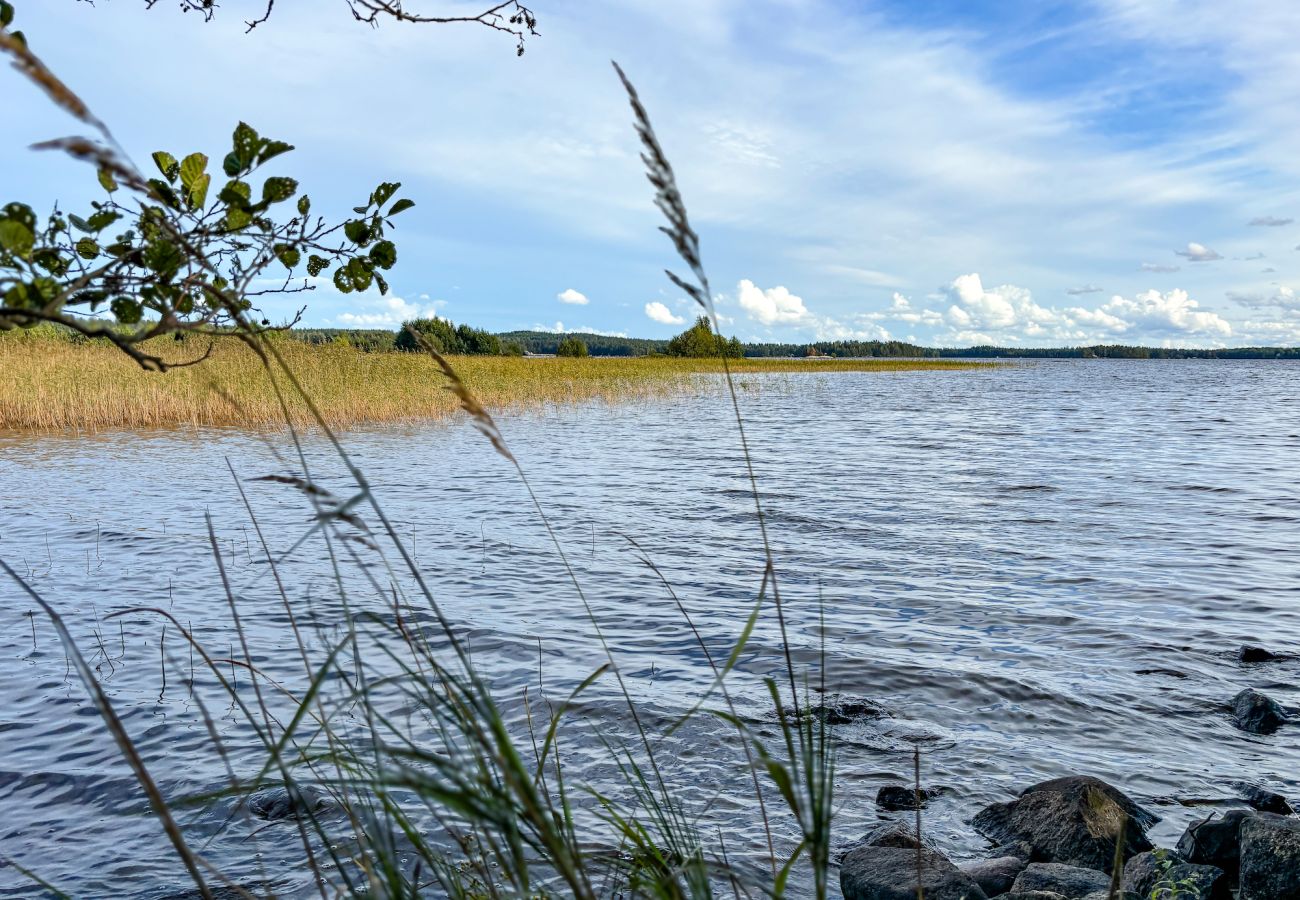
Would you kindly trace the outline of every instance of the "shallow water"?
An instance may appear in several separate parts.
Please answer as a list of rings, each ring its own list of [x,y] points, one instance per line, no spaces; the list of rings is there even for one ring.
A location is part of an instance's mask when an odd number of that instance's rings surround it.
[[[1040,779],[1073,772],[1098,774],[1164,815],[1153,836],[1167,845],[1200,810],[1164,803],[1166,797],[1227,797],[1232,780],[1249,779],[1300,796],[1300,746],[1293,734],[1253,737],[1231,727],[1224,703],[1250,685],[1297,705],[1300,663],[1241,666],[1233,655],[1242,642],[1300,651],[1297,546],[1300,541],[1300,364],[1250,361],[1041,361],[977,371],[746,376],[740,395],[798,662],[813,665],[823,640],[833,689],[882,702],[894,717],[840,728],[837,837],[847,844],[877,817],[875,790],[910,777],[912,738],[922,738],[924,782],[950,789],[925,812],[926,829],[955,857],[981,856],[985,845],[966,822],[980,808]],[[226,776],[189,688],[189,653],[155,614],[107,617],[130,607],[166,608],[224,656],[238,649],[203,521],[208,511],[257,664],[287,684],[303,678],[302,665],[226,460],[236,469],[276,554],[307,530],[311,512],[290,486],[247,478],[298,471],[284,440],[215,430],[66,437],[0,436],[0,555],[65,615],[168,796],[221,788]],[[645,567],[627,539],[636,539],[676,590],[715,656],[726,654],[751,606],[763,572],[757,524],[727,398],[709,387],[689,396],[619,407],[595,405],[500,417],[648,721],[665,722],[688,707],[710,676],[704,656],[656,574]],[[472,428],[443,426],[362,430],[344,435],[438,598],[504,696],[541,678],[556,696],[604,661],[583,609],[522,484]],[[74,896],[163,897],[187,882],[59,646],[52,628],[8,580],[0,586],[0,851]],[[727,832],[730,853],[757,855],[764,845],[755,805],[744,793],[728,731],[705,718],[667,743],[670,777]],[[305,886],[296,831],[280,825],[257,834],[222,801],[180,814],[212,860],[241,880],[266,872],[289,894]],[[284,564],[292,601],[320,644],[347,623],[318,534]],[[579,708],[570,748],[577,770],[598,782],[608,765],[594,733],[627,735],[628,715],[604,681]],[[772,713],[760,678],[782,670],[776,622],[766,615],[743,659],[734,688],[742,716],[763,724]],[[262,759],[231,709],[208,710],[242,777]],[[342,492],[346,480],[325,444],[314,438],[305,449],[319,483]],[[40,895],[14,868],[0,867],[0,897]],[[350,608],[385,613],[389,606],[358,575]]]

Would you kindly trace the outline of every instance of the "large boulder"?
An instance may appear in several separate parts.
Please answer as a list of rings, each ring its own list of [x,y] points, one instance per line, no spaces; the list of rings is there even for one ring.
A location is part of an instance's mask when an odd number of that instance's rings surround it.
[[[1014,856],[1005,856],[971,863],[961,866],[962,871],[969,876],[992,898],[1010,891],[1015,880],[1028,864],[1027,860]]]
[[[1023,841],[1031,846],[1033,860],[1109,871],[1114,862],[1116,839],[1122,822],[1125,837],[1124,858],[1152,849],[1145,830],[1159,819],[1112,786],[1089,776],[1073,776],[1040,783],[1025,790],[1017,800],[987,807],[975,816],[973,824],[977,831],[998,845]]]
[[[1226,872],[1230,878],[1235,878],[1239,869],[1240,830],[1243,822],[1260,815],[1252,811],[1238,809],[1229,811],[1220,816],[1214,814],[1187,827],[1176,846],[1177,853],[1188,862],[1214,866]]]
[[[987,895],[974,880],[962,872],[942,854],[924,848],[920,850],[866,845],[858,847],[846,854],[841,864],[841,889],[845,900],[916,900],[919,852],[920,885],[927,900],[987,900]]]
[[[1242,663],[1258,663],[1284,660],[1290,658],[1289,656],[1275,653],[1265,648],[1253,645],[1242,645],[1239,649],[1237,658]]]
[[[1300,900],[1300,820],[1265,813],[1244,819],[1240,828],[1240,867],[1239,900]]]
[[[1228,897],[1228,880],[1222,869],[1214,866],[1189,863],[1176,853],[1164,849],[1136,855],[1125,867],[1121,888],[1145,900],[1217,900]]]
[[[1270,734],[1276,732],[1288,719],[1286,711],[1276,702],[1263,693],[1248,687],[1239,693],[1232,700],[1232,721],[1239,729],[1256,734]]]
[[[1108,890],[1111,880],[1109,876],[1094,869],[1051,863],[1030,863],[1018,876],[1012,886],[1012,892],[1043,891],[1054,892],[1069,898],[1081,898],[1092,892]]]

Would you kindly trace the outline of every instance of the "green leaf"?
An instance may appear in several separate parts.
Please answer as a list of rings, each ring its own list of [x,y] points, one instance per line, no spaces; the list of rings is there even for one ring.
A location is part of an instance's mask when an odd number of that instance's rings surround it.
[[[329,260],[315,254],[311,254],[308,259],[307,270],[310,276],[315,277],[321,274],[330,264]]]
[[[15,12],[14,6],[7,0],[0,0],[0,27],[8,27],[12,22],[14,18]]]
[[[118,189],[118,185],[109,171],[105,167],[98,170],[98,179],[100,184],[107,192],[112,193]]]
[[[292,270],[298,265],[301,259],[301,253],[298,249],[289,245],[279,244],[274,247],[275,255],[286,268]]]
[[[297,206],[299,214],[304,217],[308,215],[310,211],[310,200],[307,195],[303,195],[299,200]]]
[[[0,221],[0,248],[20,258],[26,258],[30,253],[34,245],[35,237],[33,231],[21,222],[11,219]]]
[[[367,260],[361,257],[354,257],[348,263],[346,271],[354,289],[360,292],[368,289],[372,283],[373,271]]]
[[[284,177],[274,177],[266,179],[263,189],[263,202],[274,203],[290,199],[298,191],[298,183],[295,179]]]
[[[194,153],[187,156],[179,166],[179,171],[181,183],[186,190],[190,190],[198,179],[204,175],[208,161],[208,157],[201,153]]]
[[[372,196],[372,202],[376,208],[382,208],[385,204],[401,186],[400,183],[392,183],[386,182],[380,184]]]
[[[391,269],[397,260],[397,252],[393,241],[384,240],[377,243],[371,248],[369,255],[376,265],[385,270]]]
[[[242,169],[249,167],[254,163],[260,150],[266,143],[252,127],[241,121],[236,128],[233,135],[233,151]]]
[[[404,198],[396,201],[388,213],[389,216],[393,216],[413,207],[416,205],[413,201]]]
[[[168,184],[158,179],[149,179],[147,183],[151,189],[153,197],[167,206],[176,210],[180,210],[180,204],[176,194]]]
[[[204,173],[197,179],[189,189],[188,197],[191,208],[196,209],[202,209],[206,204],[207,196],[211,181],[211,177],[208,173]]]
[[[174,182],[180,169],[179,163],[171,154],[165,151],[157,151],[152,154],[152,158],[156,166],[160,172],[166,178],[169,183]]]
[[[371,238],[371,230],[369,226],[365,221],[359,220],[349,220],[344,227],[344,233],[348,240],[359,245],[363,246],[369,242]]]
[[[81,258],[88,260],[93,260],[99,255],[99,245],[93,238],[87,237],[83,237],[76,243],[76,251]]]
[[[120,214],[110,210],[99,210],[87,220],[80,224],[85,226],[82,230],[93,233],[97,233],[103,230],[121,218]],[[78,224],[75,220],[73,224]]]
[[[353,285],[346,268],[341,267],[335,271],[333,278],[334,286],[342,293],[347,294],[353,292]]]
[[[233,232],[241,230],[249,225],[253,220],[252,214],[245,210],[231,205],[227,210],[225,222],[225,227],[228,232]]]
[[[386,296],[389,288],[388,284],[384,278],[376,271],[373,276],[376,282],[382,297]]]
[[[35,233],[36,228],[36,216],[32,209],[28,206],[24,204],[14,202],[6,205],[3,211],[3,218],[11,219],[19,222]]]
[[[229,181],[218,195],[218,199],[229,206],[244,209],[248,207],[251,200],[251,187],[247,183],[238,181]]]
[[[111,303],[110,307],[113,314],[120,323],[130,325],[137,324],[142,318],[142,309],[139,303],[133,299],[126,297],[117,297]]]
[[[69,267],[69,261],[56,249],[48,247],[43,247],[34,251],[32,259],[35,264],[56,277],[61,277],[66,273]]]
[[[229,177],[233,178],[239,175],[243,169],[238,156],[234,152],[227,154],[223,161],[223,171]]]
[[[258,163],[262,164],[278,156],[291,151],[295,149],[293,145],[279,141],[268,141],[265,146],[258,156]]]

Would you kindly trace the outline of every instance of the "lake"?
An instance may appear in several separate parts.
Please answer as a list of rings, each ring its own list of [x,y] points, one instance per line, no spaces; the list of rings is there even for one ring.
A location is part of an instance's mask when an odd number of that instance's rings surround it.
[[[1227,797],[1238,778],[1300,796],[1300,744],[1293,735],[1253,736],[1233,728],[1224,704],[1243,687],[1258,686],[1285,704],[1299,703],[1300,662],[1244,666],[1234,656],[1243,642],[1300,651],[1300,363],[1259,361],[1040,360],[975,371],[744,376],[739,393],[798,665],[814,667],[824,647],[830,688],[880,703],[891,715],[839,727],[837,841],[847,844],[884,814],[873,803],[879,786],[910,782],[913,745],[922,747],[922,781],[948,789],[924,811],[926,831],[955,859],[982,856],[985,845],[967,822],[981,808],[1039,780],[1073,772],[1102,776],[1165,816],[1152,837],[1167,846],[1203,812],[1172,799]],[[182,430],[81,436],[0,435],[0,555],[64,615],[168,796],[220,790],[228,776],[203,720],[205,707],[241,778],[255,773],[265,754],[207,678],[190,687],[190,652],[156,614],[108,618],[115,610],[161,606],[221,656],[240,654],[203,519],[208,513],[257,666],[289,687],[305,680],[286,614],[226,461],[239,476],[274,554],[283,553],[311,528],[311,509],[292,485],[253,478],[295,475],[301,467],[284,435]],[[623,406],[597,404],[499,416],[646,721],[660,728],[688,709],[712,675],[694,634],[635,541],[673,588],[714,656],[724,659],[750,611],[764,570],[754,508],[727,396],[704,382],[695,393]],[[481,436],[465,424],[354,430],[343,435],[436,596],[518,722],[524,685],[558,699],[605,660],[589,619],[523,484]],[[0,582],[0,851],[73,896],[155,897],[185,890],[188,882],[47,623],[13,582]],[[704,716],[663,741],[668,772],[706,823],[726,831],[729,852],[756,860],[766,847],[729,725]],[[319,531],[282,564],[288,594],[317,649],[368,613],[387,614],[389,578],[376,564],[345,558],[343,601]],[[310,887],[293,826],[249,827],[224,799],[178,812],[204,853],[239,880],[267,876],[288,894]],[[575,778],[610,778],[601,740],[630,736],[629,713],[606,677],[575,707],[567,744]],[[731,688],[740,714],[771,737],[772,706],[761,679],[780,674],[784,653],[769,609],[742,658]],[[347,474],[317,436],[303,447],[317,484],[344,495]],[[14,868],[0,867],[0,897],[40,896]]]

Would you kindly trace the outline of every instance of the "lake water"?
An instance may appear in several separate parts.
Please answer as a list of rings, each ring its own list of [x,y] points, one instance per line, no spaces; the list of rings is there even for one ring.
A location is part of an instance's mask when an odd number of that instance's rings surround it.
[[[1243,686],[1261,687],[1285,704],[1300,703],[1300,663],[1241,666],[1234,655],[1242,642],[1300,651],[1300,365],[1281,361],[1071,361],[1022,362],[981,371],[745,376],[740,396],[770,526],[797,662],[811,666],[824,644],[831,686],[884,704],[893,717],[840,728],[837,839],[847,844],[881,816],[873,801],[879,786],[910,779],[912,738],[922,738],[924,782],[950,789],[925,811],[925,829],[955,858],[984,855],[969,817],[1033,781],[1068,773],[1092,773],[1114,782],[1165,817],[1153,836],[1167,846],[1201,810],[1168,803],[1167,797],[1226,797],[1238,778],[1300,796],[1300,745],[1293,732],[1258,738],[1233,728],[1224,705]],[[227,779],[189,685],[189,653],[156,615],[107,616],[130,607],[167,608],[222,657],[238,649],[203,522],[209,512],[258,666],[288,684],[301,683],[303,667],[226,461],[238,472],[275,553],[283,552],[309,528],[310,511],[289,485],[247,479],[297,471],[284,438],[211,430],[81,436],[0,436],[0,555],[65,615],[169,796],[220,789]],[[741,628],[762,578],[762,555],[730,405],[714,386],[662,401],[570,407],[500,417],[648,722],[663,723],[688,708],[710,677],[705,657],[662,584],[627,541],[635,538],[676,590],[714,654],[724,656]],[[446,611],[506,699],[541,679],[555,698],[604,661],[583,608],[514,470],[466,424],[360,430],[343,435]],[[0,851],[75,897],[163,897],[188,883],[46,622],[12,582],[0,582]],[[726,830],[729,852],[757,856],[765,844],[729,729],[704,718],[663,745],[684,797]],[[223,801],[179,813],[210,859],[240,879],[266,872],[289,894],[306,883],[296,830],[285,824],[254,832]],[[319,534],[284,564],[292,603],[314,626],[314,647],[347,625]],[[569,746],[576,773],[599,783],[606,763],[596,735],[628,735],[628,716],[606,678],[576,710]],[[732,687],[742,716],[763,727],[772,715],[761,677],[780,673],[782,656],[773,616],[764,616]],[[252,775],[263,756],[236,716],[215,699],[210,713],[239,776]],[[342,492],[344,473],[318,438],[305,448],[320,484]],[[347,574],[352,611],[389,607],[364,577]],[[0,897],[40,896],[14,868],[0,867]]]

